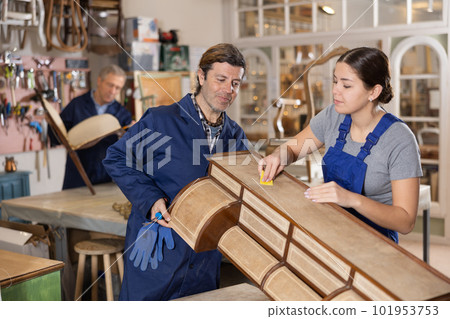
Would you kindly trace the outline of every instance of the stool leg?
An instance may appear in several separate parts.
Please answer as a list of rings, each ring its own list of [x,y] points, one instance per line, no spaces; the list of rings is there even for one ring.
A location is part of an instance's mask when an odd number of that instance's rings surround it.
[[[75,301],[77,301],[81,296],[83,284],[84,276],[84,271],[86,255],[82,254],[79,254],[79,259],[78,264],[77,275],[75,293]]]
[[[91,281],[93,285],[92,284],[91,295],[91,300],[93,301],[97,301],[98,299],[98,284],[97,280],[98,276],[98,257],[95,255],[91,255]]]
[[[107,301],[112,301],[114,300],[113,296],[112,281],[112,276],[110,266],[111,266],[110,259],[110,255],[108,254],[104,254],[103,257],[104,262],[105,278],[106,289]]]
[[[117,264],[119,272],[120,280],[121,284],[123,280],[124,266],[122,255],[122,252],[117,252],[116,255]]]

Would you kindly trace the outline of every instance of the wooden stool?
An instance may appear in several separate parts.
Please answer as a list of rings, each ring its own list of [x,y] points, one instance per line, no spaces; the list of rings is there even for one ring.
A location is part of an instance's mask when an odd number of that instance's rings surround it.
[[[98,274],[98,261],[97,256],[102,255],[104,264],[106,289],[107,301],[114,301],[113,294],[110,256],[113,252],[116,256],[120,279],[121,283],[123,278],[123,265],[122,252],[124,248],[124,241],[120,239],[106,238],[100,238],[98,239],[93,239],[87,240],[77,243],[74,247],[75,252],[79,253],[79,257],[75,293],[75,300],[81,298],[84,276],[84,271],[86,256],[87,255],[91,256],[91,279],[93,284],[92,289],[92,300],[97,300],[98,287],[96,282]]]

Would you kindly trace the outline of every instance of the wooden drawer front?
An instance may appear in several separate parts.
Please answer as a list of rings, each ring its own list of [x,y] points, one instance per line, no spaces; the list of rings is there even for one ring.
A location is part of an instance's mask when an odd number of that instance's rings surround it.
[[[356,272],[354,277],[353,286],[354,288],[359,290],[360,291],[372,300],[377,301],[387,301],[396,300],[393,298],[378,287],[360,274],[360,273]],[[396,278],[392,278],[393,281]]]
[[[342,278],[346,281],[350,275],[351,267],[335,255],[333,254],[304,232],[297,228],[294,227],[293,238],[297,243],[305,248],[313,255],[334,271]]]
[[[290,222],[286,219],[280,214],[265,204],[253,194],[247,190],[245,190],[243,196],[243,201],[247,203],[251,207],[265,218],[270,221],[280,230],[285,234],[287,234],[289,229]]]
[[[263,242],[269,246],[277,253],[281,256],[283,256],[284,251],[286,243],[286,237],[276,230],[273,227],[262,220],[254,213],[248,208],[244,205],[242,205],[239,222],[247,228],[263,241]]]
[[[307,301],[318,301],[322,299],[320,295],[319,295],[306,284],[302,281],[294,274],[285,267],[281,267],[275,271],[269,276],[264,285],[263,290],[272,298],[277,301],[286,300],[292,301],[296,300]]]
[[[231,177],[225,173],[215,165],[214,164],[211,168],[211,176],[215,178],[233,193],[237,196],[239,197],[241,189],[241,185],[237,182]]]
[[[237,226],[236,226],[229,229],[221,238],[219,242],[219,248],[224,255],[235,263],[238,267],[243,272],[259,285],[260,285],[267,272],[279,262],[261,246]]]
[[[310,282],[326,295],[327,295],[336,290],[345,286],[345,282],[337,278],[327,269],[323,267],[315,261],[310,256],[294,245],[290,245],[288,254],[287,258],[287,262],[292,266]]]
[[[352,290],[347,290],[343,292],[331,299],[333,301],[363,301],[366,299],[364,299],[354,291]]]

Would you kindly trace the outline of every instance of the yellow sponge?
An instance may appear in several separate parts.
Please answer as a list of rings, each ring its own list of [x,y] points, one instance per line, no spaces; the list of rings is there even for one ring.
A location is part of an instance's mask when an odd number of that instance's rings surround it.
[[[265,182],[262,180],[264,175],[264,169],[261,173],[260,180],[260,184],[262,185],[266,185],[273,186],[273,180]]]

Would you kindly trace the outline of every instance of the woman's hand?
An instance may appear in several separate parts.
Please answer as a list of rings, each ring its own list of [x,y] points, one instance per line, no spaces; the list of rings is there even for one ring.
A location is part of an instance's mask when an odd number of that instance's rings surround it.
[[[171,218],[170,214],[167,211],[165,198],[159,198],[153,205],[151,209],[151,217],[152,221],[156,217],[156,213],[160,212],[161,213],[163,218],[159,220],[156,222],[162,226],[171,228],[170,224],[167,222],[170,222]]]
[[[261,159],[258,163],[258,170],[260,177],[263,170],[264,170],[264,175],[262,181],[267,182],[273,180],[287,165],[287,161],[282,159],[282,155],[279,146],[273,153]]]
[[[357,194],[347,190],[337,184],[337,183],[333,181],[326,183],[320,185],[309,188],[304,193],[306,198],[314,202],[321,203],[334,203],[339,205],[339,206],[348,208],[355,206],[355,199]]]

